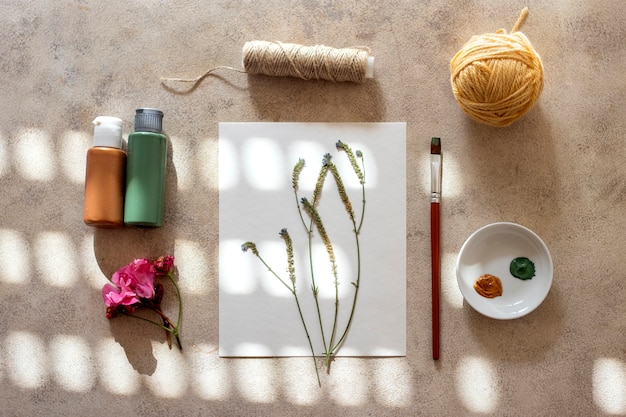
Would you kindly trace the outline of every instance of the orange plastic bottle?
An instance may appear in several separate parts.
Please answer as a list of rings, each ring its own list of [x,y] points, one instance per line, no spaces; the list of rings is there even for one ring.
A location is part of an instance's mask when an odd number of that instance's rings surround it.
[[[108,228],[119,227],[123,225],[124,200],[125,184],[126,154],[122,149],[122,120],[118,118],[105,116],[99,116],[93,121],[94,127],[94,138],[93,147],[89,149],[87,153],[84,204],[84,222],[90,226]]]

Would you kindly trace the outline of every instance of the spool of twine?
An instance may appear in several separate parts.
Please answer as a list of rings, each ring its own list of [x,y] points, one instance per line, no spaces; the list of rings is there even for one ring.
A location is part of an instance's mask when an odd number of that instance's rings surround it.
[[[334,82],[347,82],[363,83],[366,78],[372,78],[374,58],[370,56],[370,51],[368,47],[333,48],[322,45],[306,46],[290,43],[275,42],[255,40],[245,43],[242,52],[244,70],[226,66],[219,66],[211,68],[200,76],[192,79],[178,78],[161,78],[161,82],[183,82],[196,84],[213,72],[220,69],[225,69],[250,74],[260,74],[269,76],[288,77],[293,77],[305,80],[326,80]]]
[[[539,97],[543,88],[544,78],[543,66],[540,58],[528,39],[519,29],[528,14],[528,9],[524,8],[510,34],[501,28],[498,32],[474,36],[460,49],[452,59],[450,65],[452,89],[457,102],[461,109],[474,120],[493,127],[505,127],[519,119],[531,109]]]
[[[326,80],[334,82],[348,81],[358,83],[365,82],[369,49],[361,47],[336,49],[322,45],[306,46],[288,43],[261,41],[248,41],[243,48],[243,62],[245,72],[251,74],[261,74],[271,76],[287,76],[299,78],[306,80]]]

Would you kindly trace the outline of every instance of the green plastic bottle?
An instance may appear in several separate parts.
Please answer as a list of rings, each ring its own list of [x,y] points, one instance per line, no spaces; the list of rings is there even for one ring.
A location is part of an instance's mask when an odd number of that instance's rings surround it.
[[[135,125],[134,132],[129,135],[128,140],[127,158],[126,189],[124,209],[124,223],[131,226],[160,227],[164,222],[165,184],[167,157],[167,138],[162,132],[162,124],[163,112],[157,109],[149,108],[137,108],[135,116]]]

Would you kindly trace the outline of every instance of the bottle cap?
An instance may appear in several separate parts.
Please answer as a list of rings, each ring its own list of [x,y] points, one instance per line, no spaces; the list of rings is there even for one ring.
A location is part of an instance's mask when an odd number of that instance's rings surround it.
[[[161,110],[152,108],[137,108],[135,116],[135,131],[145,131],[149,132],[162,133],[162,123],[163,113]]]
[[[116,117],[104,116],[98,116],[93,120],[94,128],[94,132],[93,145],[97,147],[109,147],[121,149],[122,147],[122,120]]]

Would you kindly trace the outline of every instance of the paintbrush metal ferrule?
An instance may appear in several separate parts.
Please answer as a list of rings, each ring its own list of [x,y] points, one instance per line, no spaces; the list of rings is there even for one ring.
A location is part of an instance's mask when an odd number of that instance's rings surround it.
[[[435,203],[439,203],[441,198],[441,190],[442,168],[442,162],[440,137],[433,137],[431,143],[431,153],[430,157],[431,173],[431,202]]]

